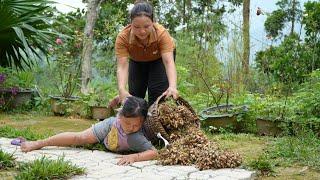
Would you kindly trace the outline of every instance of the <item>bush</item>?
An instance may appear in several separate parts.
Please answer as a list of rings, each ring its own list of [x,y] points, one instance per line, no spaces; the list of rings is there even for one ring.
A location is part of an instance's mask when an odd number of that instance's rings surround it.
[[[84,174],[85,170],[82,168],[72,165],[70,161],[66,161],[65,162],[64,157],[61,157],[56,160],[51,160],[45,157],[36,160],[32,162],[26,163],[21,164],[19,167],[19,172],[20,172],[16,177],[17,180],[34,179],[66,179],[72,176],[77,175]]]
[[[274,164],[265,154],[260,156],[257,159],[253,160],[248,164],[249,166],[250,167],[256,170],[259,170],[261,175],[265,176],[272,175],[270,174],[274,173]]]
[[[5,152],[0,149],[0,170],[5,169],[11,168],[15,166],[15,161],[14,163],[15,157],[14,159],[13,154],[9,154]]]
[[[309,81],[306,82],[302,84],[301,89],[296,93],[294,93],[294,97],[293,98],[296,103],[295,110],[298,112],[299,116],[298,118],[304,118],[302,119],[313,118],[320,118],[320,90],[319,92],[320,86],[320,70],[315,70],[310,76]]]

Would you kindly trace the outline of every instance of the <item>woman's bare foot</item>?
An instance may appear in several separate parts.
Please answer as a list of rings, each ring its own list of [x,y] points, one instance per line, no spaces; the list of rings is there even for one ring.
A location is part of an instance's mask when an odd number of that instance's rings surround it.
[[[24,152],[29,152],[35,150],[40,149],[44,146],[41,144],[44,144],[40,141],[25,141],[27,142],[23,142],[21,145],[21,151]]]

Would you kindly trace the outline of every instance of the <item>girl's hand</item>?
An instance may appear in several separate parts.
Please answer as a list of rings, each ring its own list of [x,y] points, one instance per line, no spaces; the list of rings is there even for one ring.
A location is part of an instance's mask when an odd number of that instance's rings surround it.
[[[117,158],[121,158],[117,163],[117,165],[129,165],[135,162],[136,162],[137,155],[135,154],[132,154],[128,155],[121,155],[117,156]]]
[[[176,88],[172,87],[170,87],[162,94],[166,95],[166,99],[167,98],[171,96],[173,96],[174,99],[177,99],[179,96],[179,94]]]

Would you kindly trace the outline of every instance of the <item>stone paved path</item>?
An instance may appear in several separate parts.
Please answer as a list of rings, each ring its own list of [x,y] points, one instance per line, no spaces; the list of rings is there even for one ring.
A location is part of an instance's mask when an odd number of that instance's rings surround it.
[[[200,171],[196,168],[192,166],[166,166],[156,165],[156,161],[137,162],[129,166],[119,166],[115,163],[119,160],[116,158],[117,154],[108,152],[87,150],[83,149],[60,147],[49,147],[26,153],[20,152],[20,147],[11,145],[10,143],[11,139],[0,137],[0,149],[6,152],[14,154],[18,161],[30,161],[42,157],[43,155],[47,157],[56,159],[60,156],[65,155],[65,160],[69,160],[75,165],[86,168],[86,174],[81,176],[75,176],[71,179],[83,180],[82,179],[139,179],[147,180],[152,179],[152,180],[161,179],[206,179],[223,180],[246,179],[254,179],[255,172],[242,169],[228,169],[210,170]]]

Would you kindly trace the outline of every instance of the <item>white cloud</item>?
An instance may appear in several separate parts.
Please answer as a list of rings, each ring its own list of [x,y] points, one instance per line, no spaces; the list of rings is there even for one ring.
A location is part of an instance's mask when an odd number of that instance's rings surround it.
[[[81,2],[83,1],[81,0],[52,0],[56,2],[57,3],[53,5],[60,11],[64,13],[71,12],[69,11],[74,11],[78,8],[82,9],[85,8],[86,8],[86,4]]]

